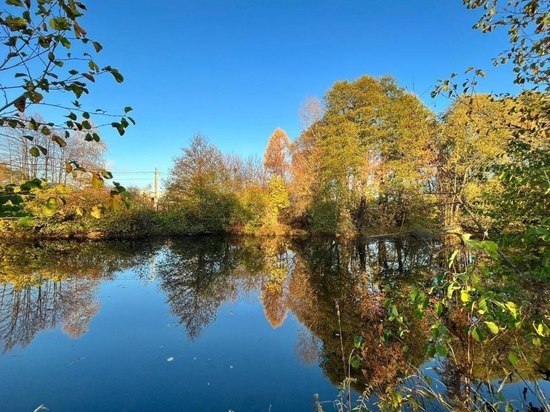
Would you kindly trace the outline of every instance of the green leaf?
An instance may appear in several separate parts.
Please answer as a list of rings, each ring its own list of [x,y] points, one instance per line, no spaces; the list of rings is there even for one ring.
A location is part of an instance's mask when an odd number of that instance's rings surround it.
[[[505,305],[514,318],[514,319],[517,318],[518,313],[516,304],[513,302],[508,301]]]
[[[484,243],[484,247],[487,252],[490,256],[494,258],[498,257],[498,246],[495,242],[486,240],[488,241],[486,241],[482,242]]]
[[[471,298],[468,292],[464,290],[462,290],[460,296],[462,302],[465,303],[469,302],[471,299]]]
[[[443,344],[440,344],[436,345],[436,350],[437,354],[443,357],[445,357],[448,355],[448,351],[447,347]]]
[[[89,67],[91,71],[96,72],[100,71],[99,70],[99,67],[97,65],[94,61],[90,60],[88,64],[88,68]]]
[[[68,30],[72,27],[68,19],[61,17],[57,17],[50,20],[49,25],[52,29],[58,31]]]
[[[392,314],[397,317],[399,314],[398,310],[396,305],[392,305],[391,310]]]
[[[482,338],[477,327],[474,327],[471,332],[472,336],[477,342],[481,342],[482,340]]]
[[[496,335],[497,334],[498,334],[500,329],[499,328],[494,322],[486,321],[485,322],[485,323],[491,332],[492,333]]]
[[[362,341],[362,336],[355,336],[354,339],[354,344],[355,348],[360,348]]]
[[[108,66],[104,69],[110,72],[113,76],[116,82],[121,83],[125,80],[124,79],[123,77],[117,69],[110,67],[112,66]]]
[[[478,302],[478,313],[482,314],[486,313],[488,309],[486,297],[482,297]]]
[[[452,254],[449,260],[448,266],[450,269],[453,264],[455,259],[459,252],[458,250],[455,250]]]
[[[36,147],[32,147],[30,150],[30,154],[34,157],[38,157],[40,156],[40,152],[38,148]]]
[[[60,36],[60,41],[61,45],[67,49],[71,48],[71,43],[66,37],[62,36],[61,38]]]
[[[545,337],[544,329],[544,325],[542,323],[537,326],[535,326],[536,333],[540,336],[543,337]]]
[[[26,28],[28,23],[24,18],[20,17],[18,17],[8,16],[4,21],[6,26],[11,30],[16,30],[14,31],[22,30]]]
[[[515,366],[518,364],[519,360],[515,352],[511,351],[510,353],[509,351],[508,357],[507,357],[510,363],[514,366]]]

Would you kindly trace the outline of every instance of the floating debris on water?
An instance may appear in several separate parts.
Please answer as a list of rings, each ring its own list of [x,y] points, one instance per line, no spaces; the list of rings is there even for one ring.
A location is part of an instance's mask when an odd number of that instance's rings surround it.
[[[86,357],[80,357],[78,358],[77,358],[72,362],[69,363],[69,365],[72,365],[78,362],[86,359]]]
[[[173,357],[169,357],[165,360],[168,362],[172,362],[175,358]]]

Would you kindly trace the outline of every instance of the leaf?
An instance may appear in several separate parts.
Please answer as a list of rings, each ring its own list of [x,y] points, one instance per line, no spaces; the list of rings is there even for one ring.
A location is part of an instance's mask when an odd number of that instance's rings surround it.
[[[50,20],[49,25],[53,30],[60,31],[69,30],[71,27],[70,21],[62,17],[58,17]]]
[[[362,336],[355,336],[354,339],[354,344],[355,348],[360,348],[363,339]]]
[[[100,172],[103,177],[103,178],[108,179],[112,179],[113,177],[112,173],[106,170],[101,170]]]
[[[443,357],[445,357],[448,355],[448,351],[447,347],[443,344],[439,344],[436,346],[436,350],[437,354]]]
[[[94,76],[88,73],[82,73],[82,76],[89,80],[89,81],[94,82],[95,82],[95,80]]]
[[[392,315],[396,316],[396,318],[399,314],[398,310],[396,305],[392,305],[391,309]]]
[[[94,173],[92,176],[92,187],[96,188],[100,188],[103,187],[104,182],[103,181],[98,175],[99,174]]]
[[[478,302],[478,313],[482,314],[486,313],[488,309],[486,297],[482,297]]]
[[[505,305],[514,318],[517,318],[518,310],[517,312],[517,307],[515,303],[509,301],[508,303],[507,301]]]
[[[53,135],[51,140],[58,144],[61,148],[66,147],[67,145],[66,141],[64,139],[57,135]]]
[[[482,242],[484,243],[484,247],[487,252],[490,256],[494,258],[498,257],[498,246],[495,242],[486,240],[488,241],[486,241]]]
[[[7,27],[11,30],[13,30],[17,31],[22,30],[26,28],[28,23],[24,18],[20,17],[18,17],[8,16],[5,20],[4,22]]]
[[[515,366],[518,364],[519,360],[515,352],[511,351],[510,353],[509,351],[508,357],[507,357],[510,363],[514,366]]]
[[[535,329],[537,334],[542,337],[545,337],[544,329],[544,325],[542,323],[535,327]]]
[[[29,152],[30,152],[30,154],[34,157],[38,157],[40,156],[40,152],[38,148],[36,147],[32,147]]]
[[[477,327],[474,327],[471,332],[472,336],[477,342],[481,342],[482,340],[481,336]]]
[[[90,212],[91,216],[97,219],[100,219],[102,216],[102,212],[101,208],[97,206],[93,206]]]
[[[462,290],[460,296],[462,302],[465,303],[469,302],[471,300],[470,296],[468,292],[464,290]]]
[[[26,103],[26,99],[25,97],[21,97],[15,101],[14,104],[14,105],[19,112],[23,112],[25,111]]]
[[[450,269],[453,264],[455,259],[459,252],[458,250],[455,250],[452,254],[449,260],[448,266]]]
[[[497,334],[498,334],[500,329],[499,328],[494,322],[489,321],[485,321],[485,323],[491,332],[492,333],[496,335]]]
[[[94,48],[97,53],[99,53],[103,48],[103,47],[99,42],[93,41],[95,42],[92,42]]]
[[[113,76],[116,82],[121,83],[125,80],[124,79],[123,77],[117,69],[110,66],[106,66],[108,67],[105,67],[105,70],[111,73]]]
[[[43,100],[43,96],[42,94],[35,91],[28,93],[28,96],[33,103],[39,103]]]

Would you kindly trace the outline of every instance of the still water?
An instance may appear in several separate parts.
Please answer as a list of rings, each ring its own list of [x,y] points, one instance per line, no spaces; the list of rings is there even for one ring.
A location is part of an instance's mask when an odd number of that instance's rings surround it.
[[[33,411],[41,405],[52,411],[312,411],[316,393],[326,411],[337,409],[338,387],[346,375],[341,353],[351,354],[355,336],[361,335],[369,345],[360,368],[352,371],[355,398],[367,383],[383,391],[411,364],[452,380],[452,371],[437,372],[434,361],[426,358],[423,349],[428,334],[421,326],[408,338],[406,356],[401,344],[381,345],[384,294],[403,289],[437,271],[437,244],[411,239],[379,239],[342,244],[332,239],[300,240],[194,237],[159,241],[81,243],[59,242],[0,246],[0,411]],[[522,384],[507,385],[506,392],[522,405]],[[376,402],[376,390],[367,404]]]

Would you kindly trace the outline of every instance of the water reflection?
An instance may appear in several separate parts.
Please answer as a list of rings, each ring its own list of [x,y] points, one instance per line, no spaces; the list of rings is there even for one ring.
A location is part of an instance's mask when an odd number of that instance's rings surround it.
[[[38,243],[31,245],[0,245],[0,341],[4,353],[13,349],[16,345],[27,346],[41,330],[53,328],[60,324],[64,332],[71,338],[79,338],[87,332],[89,323],[99,309],[99,304],[95,298],[100,282],[112,278],[117,271],[137,266],[155,251],[149,244],[137,249],[127,243],[116,244]]]
[[[197,339],[216,318],[223,303],[250,297],[261,300],[266,320],[274,329],[280,328],[291,312],[303,325],[293,345],[299,358],[306,364],[318,363],[334,385],[339,385],[348,373],[354,378],[354,386],[359,392],[368,387],[376,391],[384,391],[415,368],[429,361],[423,351],[430,332],[423,320],[417,320],[411,333],[400,339],[384,343],[386,309],[384,303],[389,296],[395,299],[405,294],[415,281],[432,278],[441,263],[436,257],[439,245],[421,240],[403,238],[358,240],[347,242],[321,238],[304,240],[243,238],[195,237],[154,242],[42,243],[31,245],[0,245],[0,339],[4,352],[30,344],[40,331],[58,326],[72,339],[85,335],[91,321],[101,309],[96,297],[101,282],[112,279],[120,272],[130,268],[143,279],[155,279],[165,295],[167,304],[189,339]],[[493,342],[480,349],[475,362],[464,361],[458,366],[450,362],[441,362],[439,374],[449,393],[458,399],[465,394],[472,378],[501,378],[502,371],[485,361],[494,353],[506,346],[506,342]],[[363,337],[362,362],[359,368],[350,368],[348,355],[352,352],[356,335]],[[522,370],[524,378],[538,377],[536,370]],[[450,318],[449,327],[460,329],[460,318]],[[464,349],[457,341],[456,355],[460,360]],[[538,359],[544,363],[542,351]]]

